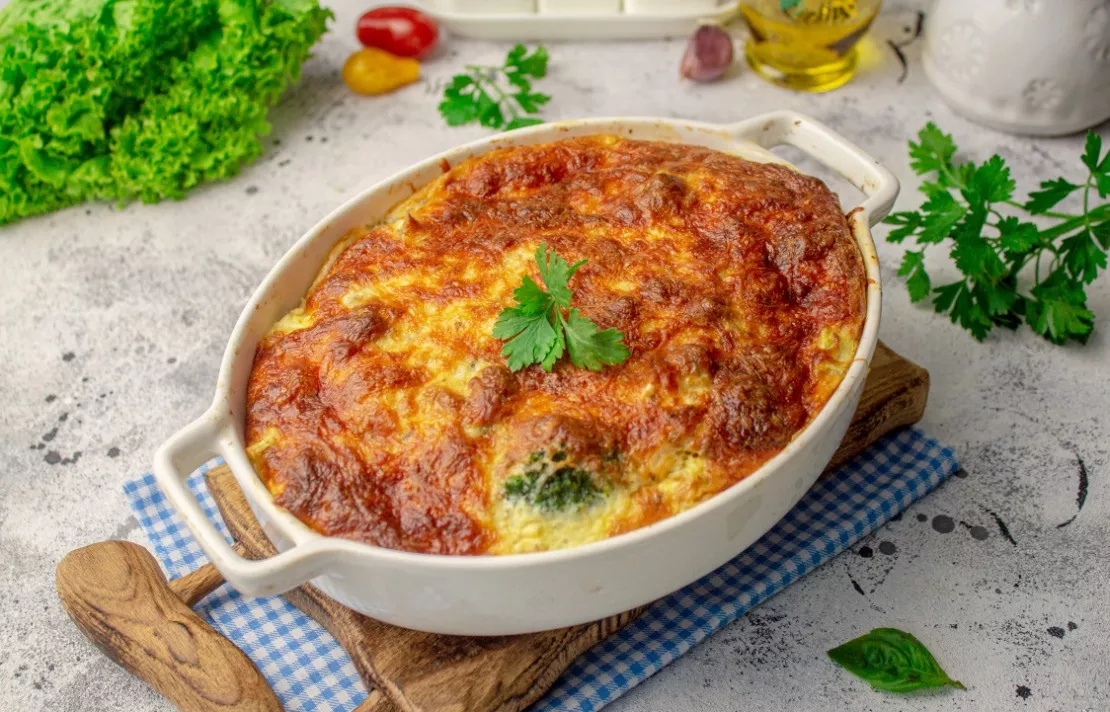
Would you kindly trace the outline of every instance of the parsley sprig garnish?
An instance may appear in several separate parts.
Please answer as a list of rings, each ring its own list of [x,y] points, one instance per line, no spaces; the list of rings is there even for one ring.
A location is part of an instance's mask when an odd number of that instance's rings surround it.
[[[572,265],[552,251],[544,243],[535,251],[535,258],[546,292],[527,274],[513,293],[517,305],[502,310],[492,332],[495,338],[507,341],[502,350],[511,372],[538,363],[548,373],[565,351],[569,352],[571,362],[578,367],[598,372],[603,366],[621,363],[629,357],[629,351],[623,342],[624,334],[613,328],[601,329],[591,320],[570,306],[573,295],[568,285],[570,278],[588,260],[582,260]]]
[[[532,91],[530,77],[534,79],[543,78],[546,74],[549,55],[545,47],[539,46],[529,54],[525,45],[517,44],[508,53],[502,66],[466,65],[466,72],[454,76],[446,87],[438,109],[448,125],[457,126],[477,121],[487,128],[510,130],[543,123],[541,119],[524,114],[538,114],[541,106],[550,100],[550,96]]]
[[[1107,265],[1107,250],[1110,246],[1110,203],[1092,206],[1092,192],[1105,199],[1110,193],[1110,152],[1102,156],[1100,136],[1089,131],[1081,159],[1089,174],[1080,185],[1061,178],[1047,180],[1022,203],[1014,199],[1015,184],[1003,159],[997,154],[980,165],[954,161],[957,148],[951,137],[929,122],[918,134],[918,142],[910,142],[911,166],[917,174],[934,177],[920,186],[927,199],[919,210],[893,213],[885,222],[896,226],[887,239],[899,243],[912,236],[920,249],[906,251],[898,273],[905,278],[912,302],[931,298],[935,311],[946,314],[980,341],[996,326],[1016,329],[1023,321],[1051,342],[1061,344],[1071,339],[1085,343],[1093,329],[1095,315],[1087,307],[1085,289]],[[935,287],[923,261],[926,248],[947,241],[948,253],[964,278]],[[1082,214],[1054,211],[1060,202],[1082,190]]]

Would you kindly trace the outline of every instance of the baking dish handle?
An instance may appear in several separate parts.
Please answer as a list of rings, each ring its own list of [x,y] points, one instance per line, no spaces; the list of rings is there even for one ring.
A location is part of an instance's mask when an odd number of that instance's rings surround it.
[[[874,226],[888,214],[899,192],[899,183],[893,174],[856,146],[823,124],[807,116],[791,111],[781,111],[758,116],[725,127],[729,134],[767,148],[783,144],[794,146],[850,181],[868,197],[856,209],[869,226]]]
[[[323,537],[299,543],[272,557],[260,560],[249,560],[237,554],[214,525],[187,484],[188,477],[201,465],[224,452],[221,446],[225,422],[209,413],[182,429],[163,445],[155,455],[154,472],[159,485],[176,511],[183,519],[210,560],[232,586],[246,595],[261,596],[277,595],[302,584],[319,575],[328,563],[332,553]]]

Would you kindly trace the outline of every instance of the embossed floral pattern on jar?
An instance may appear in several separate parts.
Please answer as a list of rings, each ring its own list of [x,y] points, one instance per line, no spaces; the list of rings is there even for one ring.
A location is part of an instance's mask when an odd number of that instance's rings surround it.
[[[1026,104],[1031,110],[1046,111],[1054,109],[1062,104],[1064,97],[1064,92],[1058,84],[1051,79],[1037,78],[1029,82],[1022,94]]]
[[[1085,46],[1095,60],[1105,64],[1110,62],[1110,6],[1103,4],[1093,9],[1086,24]]]
[[[973,79],[978,73],[983,61],[983,32],[970,21],[954,23],[941,33],[939,63],[948,74],[955,80],[966,81]]]
[[[1045,0],[937,0],[927,17],[922,65],[934,86],[952,108],[971,119],[1000,130],[1033,135],[1059,135],[1080,131],[1110,118],[1110,0],[1071,0],[1052,2]]]

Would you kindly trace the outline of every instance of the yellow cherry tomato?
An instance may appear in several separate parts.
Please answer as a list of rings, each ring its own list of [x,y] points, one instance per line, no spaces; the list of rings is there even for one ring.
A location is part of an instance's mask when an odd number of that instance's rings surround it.
[[[366,47],[350,55],[343,66],[342,75],[345,84],[354,92],[365,95],[375,95],[387,93],[418,80],[420,75],[419,62],[413,59],[399,57],[378,48]]]

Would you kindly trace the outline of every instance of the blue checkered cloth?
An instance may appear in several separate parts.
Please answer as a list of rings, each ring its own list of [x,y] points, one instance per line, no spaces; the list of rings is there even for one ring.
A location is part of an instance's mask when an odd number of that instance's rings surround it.
[[[596,711],[691,649],[695,645],[874,530],[940,484],[958,468],[953,452],[913,427],[888,437],[830,476],[822,478],[776,527],[741,555],[700,580],[653,604],[640,618],[578,658],[533,710]],[[280,597],[248,599],[224,584],[194,608],[251,657],[272,686],[287,711],[349,712],[368,694],[347,654],[321,626]],[[125,492],[162,565],[172,577],[184,575],[208,561],[182,521],[172,510],[151,474],[125,484]],[[203,480],[203,473],[219,462],[201,467],[188,481],[208,515],[229,536]]]

